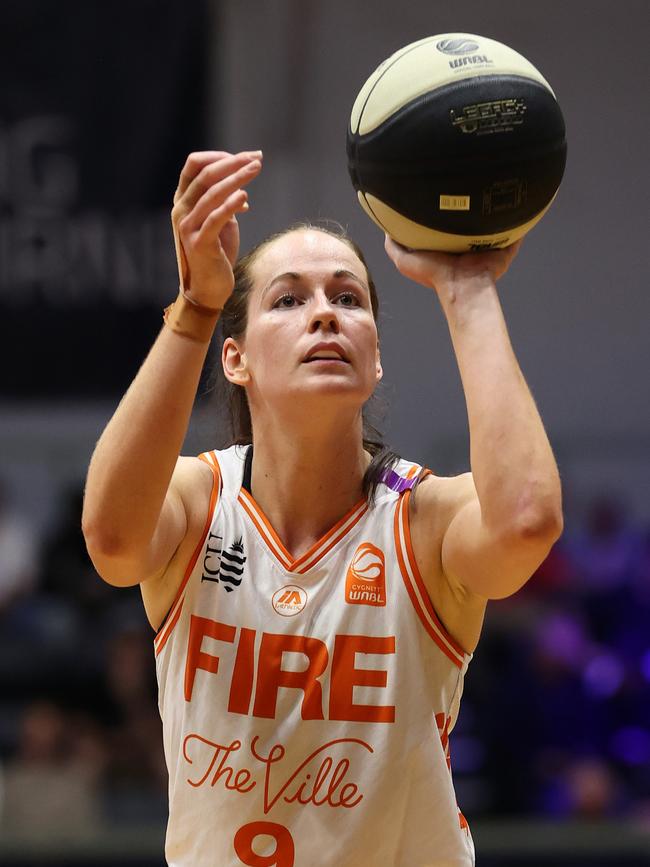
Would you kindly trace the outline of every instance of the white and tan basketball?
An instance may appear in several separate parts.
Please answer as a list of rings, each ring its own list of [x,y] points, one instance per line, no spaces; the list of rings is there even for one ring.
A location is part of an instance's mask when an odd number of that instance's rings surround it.
[[[516,51],[494,40],[473,34],[449,33],[432,36],[406,46],[384,61],[366,81],[354,102],[347,137],[348,169],[362,208],[389,235],[408,248],[457,252],[507,246],[522,237],[541,219],[555,197],[564,172],[566,157],[565,123],[553,90],[537,69]]]

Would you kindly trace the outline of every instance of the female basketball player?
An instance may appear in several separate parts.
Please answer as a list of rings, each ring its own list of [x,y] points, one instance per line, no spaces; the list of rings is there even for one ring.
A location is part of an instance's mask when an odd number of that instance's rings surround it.
[[[414,254],[387,240],[386,251],[401,272],[435,291],[446,315],[467,401],[471,441],[471,473],[443,479],[382,449],[364,436],[362,409],[381,376],[374,287],[360,252],[347,239],[308,227],[276,235],[233,269],[238,251],[237,213],[247,210],[246,186],[261,171],[261,152],[191,154],[181,174],[172,215],[183,288],[155,344],[97,445],[88,474],[83,524],[90,555],[102,577],[116,586],[140,583],[147,615],[157,634],[155,643],[170,797],[166,855],[172,865],[249,865],[371,867],[463,867],[474,863],[472,837],[456,803],[449,767],[449,735],[457,715],[464,675],[479,637],[486,601],[514,594],[542,562],[563,528],[558,469],[538,413],[513,353],[495,287],[516,252],[514,248],[477,255]],[[239,399],[238,432],[247,444],[190,458],[179,456],[209,341],[222,309],[226,336],[221,357],[224,374]]]

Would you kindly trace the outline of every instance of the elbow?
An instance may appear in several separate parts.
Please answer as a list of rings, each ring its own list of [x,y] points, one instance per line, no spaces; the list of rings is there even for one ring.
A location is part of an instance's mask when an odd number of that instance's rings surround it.
[[[553,544],[561,537],[564,527],[563,515],[561,509],[557,510],[551,510],[522,516],[517,526],[517,536],[523,539],[530,540],[548,540],[549,544]]]
[[[117,535],[107,531],[105,527],[86,518],[82,518],[82,530],[88,555],[99,576],[107,583],[113,586],[120,587],[130,586],[139,583],[139,578],[135,577],[138,573],[133,560],[128,554],[124,540]]]
[[[115,557],[124,554],[124,544],[117,534],[111,532],[105,523],[98,519],[91,516],[84,510],[82,517],[81,527],[87,549],[92,559],[93,553],[103,557]]]
[[[538,485],[530,490],[520,499],[518,513],[514,523],[515,535],[524,540],[539,541],[548,540],[552,545],[561,537],[564,527],[562,496],[561,486],[558,478],[555,483],[548,485]]]

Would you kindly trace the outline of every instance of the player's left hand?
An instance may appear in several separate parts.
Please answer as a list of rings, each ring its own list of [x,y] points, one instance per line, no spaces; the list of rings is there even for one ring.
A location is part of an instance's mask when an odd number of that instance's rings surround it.
[[[398,271],[408,278],[439,292],[449,289],[457,290],[465,283],[477,284],[494,283],[506,272],[521,246],[521,240],[505,248],[473,253],[452,254],[439,252],[411,250],[399,244],[386,235],[385,246],[386,252]]]

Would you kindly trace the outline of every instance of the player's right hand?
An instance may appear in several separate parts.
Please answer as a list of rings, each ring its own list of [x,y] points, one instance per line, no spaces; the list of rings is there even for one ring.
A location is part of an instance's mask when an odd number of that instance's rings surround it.
[[[172,222],[181,286],[190,299],[204,306],[222,309],[233,290],[234,281],[232,268],[237,258],[239,247],[239,230],[235,214],[248,210],[248,196],[243,187],[258,175],[262,166],[262,151],[250,151],[233,154],[217,151],[190,153],[181,173],[172,211]]]

